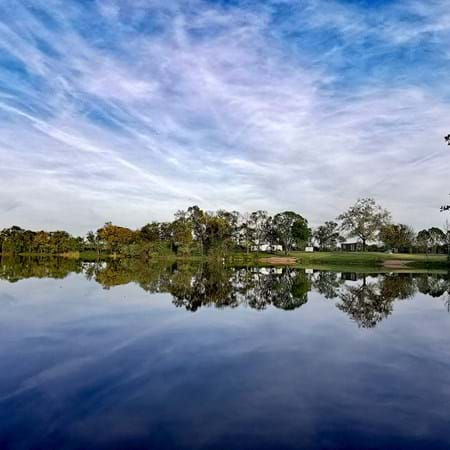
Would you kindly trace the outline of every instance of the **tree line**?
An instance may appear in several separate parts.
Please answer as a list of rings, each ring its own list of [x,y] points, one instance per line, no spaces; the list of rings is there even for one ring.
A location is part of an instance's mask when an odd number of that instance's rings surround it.
[[[346,211],[338,216],[335,221],[328,221],[316,228],[312,235],[314,242],[321,251],[333,251],[348,238],[355,238],[360,245],[362,251],[366,251],[368,243],[371,243],[370,249],[396,252],[435,253],[445,253],[450,254],[450,229],[447,224],[445,231],[438,227],[433,227],[415,232],[410,225],[399,223],[394,223],[390,212],[380,206],[371,198],[360,199]]]
[[[177,211],[172,222],[151,222],[136,230],[106,222],[104,226],[95,231],[89,231],[85,237],[75,237],[64,231],[47,232],[26,230],[16,226],[4,229],[0,233],[0,250],[2,254],[62,254],[72,252],[94,252],[99,256],[107,254],[134,257],[146,257],[170,255],[185,256],[221,256],[234,252],[249,253],[253,252],[281,250],[287,255],[291,250],[305,248],[312,234],[306,219],[296,212],[286,211],[271,216],[265,211],[260,210],[247,214],[242,214],[236,211],[219,210],[215,212],[204,211],[196,205],[184,210]]]
[[[291,211],[285,211],[272,216],[263,210],[242,214],[237,211],[219,210],[215,212],[204,211],[196,205],[176,212],[171,222],[151,222],[135,230],[108,222],[96,231],[89,231],[85,237],[75,237],[64,231],[33,231],[14,226],[0,231],[0,250],[2,254],[69,254],[75,252],[92,252],[98,256],[111,255],[149,258],[155,256],[213,256],[220,257],[232,253],[282,252],[286,255],[293,250],[302,250],[309,245],[320,251],[335,251],[349,238],[355,238],[363,252],[367,249],[388,250],[399,252],[450,253],[450,231],[434,227],[416,232],[409,226],[392,222],[391,214],[371,198],[362,198],[335,219],[326,222],[313,230],[309,227],[308,220],[298,213]]]

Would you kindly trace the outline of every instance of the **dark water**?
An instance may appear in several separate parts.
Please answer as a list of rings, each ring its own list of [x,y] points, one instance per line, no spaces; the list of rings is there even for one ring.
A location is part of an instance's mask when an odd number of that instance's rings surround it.
[[[131,261],[89,265],[74,261],[53,261],[42,263],[3,260],[0,269],[0,449],[392,449],[444,449],[450,447],[450,315],[448,311],[449,276],[445,274],[364,274],[301,271],[290,269],[225,268],[219,265],[200,266],[179,264],[150,266]]]

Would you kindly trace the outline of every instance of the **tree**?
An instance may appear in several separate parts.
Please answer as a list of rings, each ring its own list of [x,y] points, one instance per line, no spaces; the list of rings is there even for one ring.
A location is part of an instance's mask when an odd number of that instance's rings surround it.
[[[100,240],[104,241],[109,251],[115,254],[120,252],[122,246],[128,245],[132,243],[137,239],[138,233],[128,228],[114,225],[110,222],[107,222],[103,227],[97,230],[97,234]]]
[[[34,247],[36,251],[42,254],[44,253],[48,253],[49,251],[49,234],[45,231],[39,231],[35,234],[34,241]]]
[[[250,224],[250,217],[248,213],[244,213],[246,214],[240,216],[240,220],[238,226],[238,245],[242,245],[246,249],[246,253],[248,254],[252,245],[254,241],[254,231]]]
[[[346,211],[336,218],[341,222],[341,229],[349,234],[350,237],[357,237],[362,241],[363,247],[363,251],[365,251],[367,241],[371,241],[376,239],[382,227],[388,224],[391,220],[391,216],[389,212],[376,203],[374,199],[370,198],[357,199],[357,202]]]
[[[428,231],[429,233],[430,241],[430,245],[433,250],[434,248],[434,253],[437,253],[438,249],[439,246],[444,245],[446,238],[445,233],[439,228],[435,227],[431,227]]]
[[[229,224],[231,228],[233,242],[237,245],[239,245],[239,240],[240,236],[239,225],[241,221],[241,214],[235,210],[230,212],[223,209],[221,209],[216,212],[216,216],[225,219]]]
[[[148,242],[155,242],[161,240],[161,224],[157,222],[154,221],[143,226],[140,230],[140,238],[145,241]]]
[[[98,235],[91,230],[91,231],[88,232],[86,236],[86,240],[90,249],[94,249],[96,251],[97,257],[99,256],[100,252],[100,239]]]
[[[248,226],[251,230],[251,236],[253,237],[253,241],[256,246],[258,251],[260,251],[262,242],[265,240],[268,229],[267,225],[269,218],[267,211],[259,210],[258,211],[252,212],[249,217],[249,221]]]
[[[300,243],[308,240],[310,236],[310,231],[307,220],[297,213],[290,211],[286,211],[275,215],[272,222],[273,232],[276,237],[277,241],[283,248],[285,255],[287,255],[292,248]]]
[[[175,215],[175,219],[183,219],[188,220],[192,223],[192,227],[195,239],[200,245],[201,254],[203,255],[205,251],[206,231],[206,216],[207,214],[196,205],[190,207],[185,211],[179,210]]]
[[[448,220],[446,220],[445,237],[445,243],[447,247],[447,258],[450,263],[450,225]]]
[[[417,244],[421,249],[425,250],[425,253],[428,254],[430,245],[430,234],[428,230],[425,229],[418,232],[416,239]]]
[[[335,249],[340,239],[339,226],[336,222],[332,221],[326,221],[324,224],[317,227],[313,234],[313,237],[316,241],[321,251],[322,250],[330,250]]]
[[[437,253],[438,247],[446,244],[446,234],[440,229],[436,227],[432,227],[427,230],[422,230],[418,233],[417,238],[417,242],[419,246],[424,249],[427,254],[428,254],[430,250],[434,250],[434,253]]]
[[[404,248],[408,248],[412,247],[415,238],[415,234],[411,227],[407,225],[403,224],[388,224],[383,227],[380,231],[379,237],[382,242],[390,249],[397,250]]]
[[[233,234],[232,226],[226,217],[210,214],[206,214],[204,217],[205,222],[204,239],[203,246],[204,250],[207,254],[214,250],[219,255],[220,255],[226,252],[231,243],[231,239]]]
[[[173,248],[177,254],[179,253],[187,256],[190,252],[190,246],[193,239],[192,226],[191,222],[182,218],[180,218],[171,223],[172,233],[172,244]]]
[[[18,226],[14,226],[2,230],[0,237],[1,243],[1,253],[7,253],[18,254],[26,251],[27,249],[24,243],[24,237],[26,230],[25,230]]]

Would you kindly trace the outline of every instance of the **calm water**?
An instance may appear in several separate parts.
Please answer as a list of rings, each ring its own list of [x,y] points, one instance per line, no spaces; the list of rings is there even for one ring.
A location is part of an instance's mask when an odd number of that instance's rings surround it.
[[[450,447],[450,315],[448,311],[449,276],[445,274],[364,274],[301,271],[290,269],[225,268],[221,266],[163,265],[149,267],[137,262],[91,264],[68,261],[35,262],[3,261],[0,266],[0,449],[342,449],[442,449]]]

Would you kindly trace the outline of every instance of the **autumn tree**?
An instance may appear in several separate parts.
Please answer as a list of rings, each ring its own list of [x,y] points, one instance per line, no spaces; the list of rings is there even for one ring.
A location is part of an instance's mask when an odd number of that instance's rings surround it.
[[[136,240],[137,236],[136,232],[128,228],[114,225],[110,222],[107,222],[103,227],[96,231],[101,241],[105,242],[107,249],[111,252],[115,254],[120,252],[122,246],[128,245],[132,243]]]

